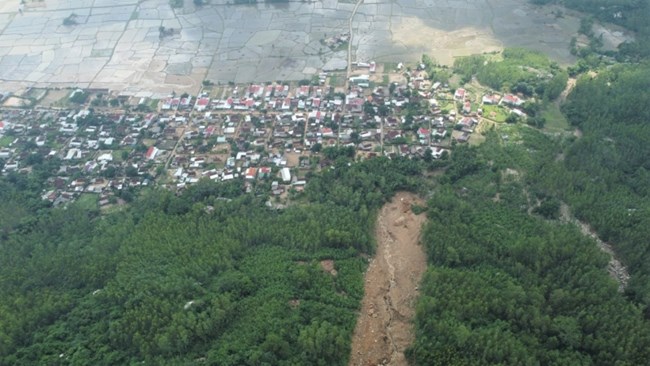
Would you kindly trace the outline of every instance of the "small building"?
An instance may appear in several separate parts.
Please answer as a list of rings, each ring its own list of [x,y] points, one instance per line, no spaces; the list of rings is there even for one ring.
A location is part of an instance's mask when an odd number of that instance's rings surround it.
[[[155,158],[159,151],[160,150],[153,146],[151,146],[147,151],[145,157],[147,160],[151,160],[155,159]]]
[[[289,183],[291,180],[291,176],[290,169],[287,167],[285,167],[280,170],[282,180],[286,183]]]

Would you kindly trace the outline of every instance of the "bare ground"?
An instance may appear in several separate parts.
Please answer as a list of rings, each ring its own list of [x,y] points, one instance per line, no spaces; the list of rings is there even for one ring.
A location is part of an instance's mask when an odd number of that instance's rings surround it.
[[[426,269],[426,257],[423,249],[419,244],[421,227],[426,218],[424,214],[416,215],[411,210],[411,204],[422,204],[422,200],[412,193],[400,192],[388,203],[383,207],[378,216],[376,227],[377,252],[370,264],[365,276],[365,294],[353,337],[349,366],[392,365],[407,365],[404,352],[414,338],[412,322],[415,312],[414,306],[418,293],[418,285],[422,275]]]

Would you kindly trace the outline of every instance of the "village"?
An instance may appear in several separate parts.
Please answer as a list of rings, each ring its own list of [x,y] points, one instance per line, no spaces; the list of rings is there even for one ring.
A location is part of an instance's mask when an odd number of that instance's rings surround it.
[[[354,148],[356,159],[367,159],[383,155],[392,158],[399,156],[416,159],[445,159],[456,144],[481,142],[480,130],[487,124],[505,122],[505,117],[512,114],[525,118],[525,113],[518,108],[524,101],[515,95],[480,91],[473,87],[452,88],[446,84],[429,80],[423,64],[408,68],[401,64],[379,76],[377,70],[385,67],[369,62],[355,64],[352,76],[342,84],[341,76],[322,72],[310,80],[290,83],[234,84],[214,85],[207,80],[197,95],[171,93],[158,99],[125,96],[107,90],[75,89],[52,91],[63,98],[47,106],[46,99],[34,100],[34,89],[23,95],[4,95],[0,112],[0,166],[4,175],[19,172],[30,173],[37,166],[42,174],[50,174],[42,198],[56,206],[78,200],[89,205],[109,209],[132,199],[137,189],[156,185],[179,191],[204,179],[219,181],[240,180],[247,192],[268,192],[282,203],[293,192],[299,192],[307,185],[309,174],[334,164],[323,152],[334,146]]]

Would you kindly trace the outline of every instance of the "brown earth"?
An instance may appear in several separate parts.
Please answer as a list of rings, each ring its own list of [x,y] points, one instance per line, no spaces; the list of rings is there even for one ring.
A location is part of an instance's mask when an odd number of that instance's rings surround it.
[[[412,322],[415,312],[414,306],[418,295],[418,285],[426,267],[426,257],[423,249],[419,244],[421,228],[426,218],[424,214],[416,215],[411,210],[411,204],[423,204],[422,200],[412,193],[400,192],[382,208],[378,216],[375,233],[377,244],[377,253],[371,261],[365,276],[365,293],[353,337],[349,366],[389,365],[408,365],[403,352],[411,343],[414,337]]]

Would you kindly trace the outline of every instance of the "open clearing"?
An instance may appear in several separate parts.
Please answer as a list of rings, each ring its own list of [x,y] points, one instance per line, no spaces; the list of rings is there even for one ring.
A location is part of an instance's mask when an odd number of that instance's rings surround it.
[[[18,13],[18,2],[0,2],[0,79],[3,90],[18,92],[31,87],[60,87],[107,88],[142,97],[160,98],[172,91],[196,93],[205,79],[218,83],[233,81],[237,83],[308,79],[315,73],[328,66],[345,69],[347,52],[327,47],[321,41],[347,31],[355,2],[342,0],[294,1],[286,3],[260,2],[254,5],[234,5],[230,0],[211,0],[208,5],[196,8],[191,0],[185,0],[183,8],[171,9],[169,0],[85,0],[74,3],[68,0],[28,1],[23,14]],[[576,60],[569,52],[569,43],[579,27],[579,16],[564,10],[564,17],[556,17],[559,7],[530,5],[526,0],[397,0],[393,1],[365,0],[352,20],[352,61],[375,61],[380,64],[415,61],[425,52],[443,64],[450,65],[457,56],[496,51],[504,47],[519,46],[540,50],[564,66]],[[630,37],[624,31],[609,31],[609,26],[599,28],[613,42]],[[63,24],[73,13],[75,24]]]
[[[426,218],[425,214],[415,215],[411,209],[412,204],[423,204],[422,200],[412,193],[400,192],[382,208],[378,216],[375,232],[377,244],[377,251],[369,266],[365,276],[364,295],[352,342],[352,352],[349,365],[354,366],[383,365],[408,365],[403,352],[413,340],[412,320],[415,313],[414,305],[418,294],[417,289],[422,275],[426,269],[426,257],[423,249],[419,244],[421,228]]]

